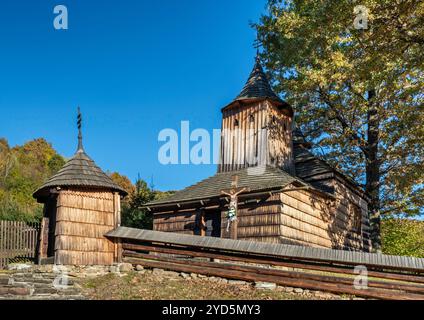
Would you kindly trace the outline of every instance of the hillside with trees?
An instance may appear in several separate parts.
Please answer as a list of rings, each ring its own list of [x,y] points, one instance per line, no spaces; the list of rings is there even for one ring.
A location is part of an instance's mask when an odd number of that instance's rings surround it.
[[[42,205],[38,204],[32,196],[33,192],[46,181],[50,177],[56,173],[65,163],[66,159],[58,153],[46,140],[41,138],[30,141],[21,146],[10,147],[8,141],[4,138],[0,138],[0,220],[14,220],[30,222],[38,222],[42,217]],[[125,226],[144,228],[152,228],[152,218],[145,209],[139,209],[143,204],[154,199],[157,199],[168,194],[166,192],[154,191],[152,186],[149,187],[143,180],[138,179],[134,185],[126,176],[115,173],[109,174],[113,180],[128,192],[129,196],[122,201],[122,222]]]
[[[42,207],[33,199],[32,194],[46,179],[57,172],[65,163],[65,159],[55,151],[49,143],[43,139],[36,139],[26,143],[24,145],[11,148],[6,139],[0,138],[0,219],[7,220],[18,220],[30,222],[38,221],[42,216]]]

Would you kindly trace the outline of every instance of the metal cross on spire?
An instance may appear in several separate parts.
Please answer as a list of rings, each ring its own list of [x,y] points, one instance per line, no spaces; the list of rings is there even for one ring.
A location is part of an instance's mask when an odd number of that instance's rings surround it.
[[[254,42],[254,49],[255,47],[257,51],[256,55],[256,59],[259,60],[260,53],[260,49],[262,46],[262,41],[260,40],[259,31],[257,31],[256,36],[256,38]]]
[[[84,150],[82,140],[82,116],[79,105],[78,108],[77,124],[79,133],[78,136],[78,151],[76,152],[83,152]]]

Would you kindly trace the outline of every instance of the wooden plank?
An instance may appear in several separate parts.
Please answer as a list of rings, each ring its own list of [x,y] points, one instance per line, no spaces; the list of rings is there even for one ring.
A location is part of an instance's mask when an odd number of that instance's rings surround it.
[[[48,234],[49,222],[49,218],[45,217],[42,220],[40,233],[39,234],[39,241],[40,245],[39,246],[39,250],[38,254],[39,262],[43,259],[47,258],[47,242]]]
[[[224,263],[220,262],[219,264],[194,260],[170,258],[166,256],[140,253],[129,251],[124,251],[124,257],[147,259],[168,262],[174,262],[207,267],[212,266],[219,267],[226,270],[231,270],[247,272],[252,272],[256,274],[262,274],[280,277],[287,277],[297,279],[305,279],[312,280],[335,283],[340,283],[353,286],[354,278],[350,277],[321,275],[322,274],[315,274],[298,271],[290,271],[260,267]],[[396,282],[386,282],[375,280],[368,280],[368,286],[374,288],[380,288],[394,290],[401,290],[407,292],[424,294],[424,285],[407,284]]]
[[[207,237],[202,237],[152,231],[148,230],[134,229],[124,227],[120,227],[106,235],[113,238],[119,238],[133,240],[139,240],[190,246],[197,247],[202,247],[212,249],[220,249],[225,246],[226,250],[237,252],[243,252],[251,254],[267,255],[277,250],[290,245],[278,244],[258,243],[255,249],[245,250],[249,245],[247,241],[216,238],[207,239]],[[349,265],[357,265],[358,261],[357,257],[358,253],[352,251],[350,257],[342,257],[342,259],[336,259],[337,252],[344,253],[339,251],[328,249],[312,248],[312,257],[301,254],[297,255],[287,255],[286,258],[292,258],[330,262],[336,263],[341,263]],[[370,262],[365,266],[370,267],[375,267],[414,272],[424,273],[424,259],[414,258],[410,257],[406,258],[405,264],[400,267],[390,262],[387,256],[381,255],[382,262],[376,263]],[[328,258],[323,259],[316,258],[322,252],[326,253]],[[368,256],[375,257],[380,255],[368,253]],[[282,257],[280,253],[274,256]],[[414,265],[410,261],[415,261]]]
[[[377,289],[369,288],[365,290],[356,289],[351,285],[345,285],[338,283],[332,283],[303,279],[294,279],[289,277],[265,275],[236,270],[223,269],[219,263],[215,263],[214,267],[212,262],[207,265],[200,266],[186,263],[185,261],[179,262],[168,262],[134,258],[125,258],[124,261],[137,265],[139,264],[148,267],[158,268],[175,271],[204,274],[210,276],[216,276],[247,281],[258,281],[274,283],[281,285],[299,287],[314,290],[322,290],[338,294],[350,294],[363,297],[393,300],[393,299],[414,300],[423,300],[424,296],[417,294],[385,291]]]

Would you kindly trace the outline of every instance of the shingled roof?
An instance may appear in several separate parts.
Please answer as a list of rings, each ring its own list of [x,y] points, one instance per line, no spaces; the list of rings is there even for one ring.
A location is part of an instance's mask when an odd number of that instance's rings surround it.
[[[110,190],[117,191],[122,195],[126,195],[128,193],[115,183],[113,181],[108,175],[104,173],[84,151],[79,150],[64,166],[58,173],[53,176],[46,182],[33,194],[34,198],[40,198],[46,195],[51,188],[60,187],[92,187]]]
[[[260,61],[259,56],[257,56],[255,64],[251,73],[245,85],[239,95],[229,104],[222,109],[223,110],[242,103],[245,102],[268,100],[281,110],[284,110],[288,112],[286,115],[293,116],[294,112],[292,108],[288,103],[283,100],[273,91],[265,73],[263,69]]]
[[[53,176],[44,183],[38,190],[34,192],[33,197],[39,199],[47,196],[52,188],[61,187],[86,187],[104,189],[118,192],[123,196],[127,195],[127,192],[114,182],[107,174],[103,172],[85,152],[82,144],[81,125],[81,115],[79,112],[78,117],[79,136],[78,137],[78,149],[75,155]]]
[[[296,175],[297,176],[307,181],[309,177],[320,175],[327,173],[331,173],[335,170],[331,166],[324,161],[315,156],[310,150],[311,145],[306,139],[302,132],[299,128],[295,128],[293,132],[293,137],[294,155]]]
[[[294,155],[296,176],[317,188],[325,192],[330,193],[334,193],[334,188],[327,185],[325,181],[334,177],[337,176],[341,178],[362,194],[364,190],[351,178],[339,171],[324,160],[313,154],[310,150],[312,145],[307,141],[300,129],[296,128],[293,133],[293,137]]]
[[[164,199],[151,202],[145,206],[151,206],[207,199],[221,196],[221,191],[227,189],[231,189],[232,179],[234,175],[238,175],[238,187],[242,188],[245,187],[249,188],[249,192],[282,188],[298,180],[284,171],[280,169],[268,166],[264,167],[258,167],[228,172],[219,173],[196,184],[186,188]]]
[[[252,71],[245,85],[240,94],[236,97],[236,101],[238,100],[264,98],[268,98],[279,102],[284,103],[282,99],[275,94],[270,85],[266,75],[263,70],[259,57],[257,57],[256,62]]]
[[[306,138],[303,133],[299,128],[295,128],[293,131],[293,143],[295,146],[298,145],[304,146],[305,148],[310,149],[312,145],[306,139]]]

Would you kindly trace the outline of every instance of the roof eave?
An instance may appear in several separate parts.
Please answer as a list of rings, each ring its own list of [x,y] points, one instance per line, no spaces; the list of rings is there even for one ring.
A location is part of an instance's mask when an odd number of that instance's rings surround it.
[[[187,209],[201,207],[208,207],[209,205],[213,205],[217,203],[222,199],[226,198],[226,196],[217,195],[217,196],[204,197],[195,199],[180,200],[150,204],[148,203],[140,207],[153,211],[168,209]],[[269,188],[260,190],[255,190],[251,192],[242,194],[238,197],[240,198],[259,197],[257,196],[268,194],[274,194],[280,192],[284,192],[291,191],[285,188],[295,182],[300,182],[303,187],[309,191],[331,199],[335,199],[335,196],[327,192],[318,189],[309,184],[299,180],[297,180],[285,186]]]
[[[34,192],[32,196],[40,203],[42,203],[52,194],[51,190],[53,189],[62,188],[70,189],[77,188],[83,188],[90,189],[105,190],[113,192],[118,192],[122,197],[126,197],[129,193],[127,192],[121,188],[117,187],[96,186],[84,185],[56,185],[54,186],[43,186],[38,189]]]
[[[212,196],[180,200],[173,200],[165,201],[154,203],[148,203],[140,207],[143,208],[148,208],[152,209],[159,208],[165,208],[176,207],[185,205],[193,203],[194,204],[201,204],[201,202],[210,202],[214,200],[228,198],[224,195],[210,195]],[[255,196],[261,194],[266,194],[272,192],[280,192],[284,190],[288,186],[294,183],[299,183],[303,185],[307,185],[312,188],[313,187],[302,181],[297,178],[285,185],[277,186],[266,188],[258,189],[254,189],[249,192],[243,193],[238,197],[243,198]]]
[[[248,104],[256,102],[264,101],[268,101],[278,108],[279,109],[283,111],[287,111],[287,115],[291,117],[295,116],[294,115],[294,111],[292,107],[286,102],[278,98],[266,97],[247,97],[243,98],[238,98],[234,100],[230,103],[221,109],[221,113],[228,109],[241,106],[244,104]]]

